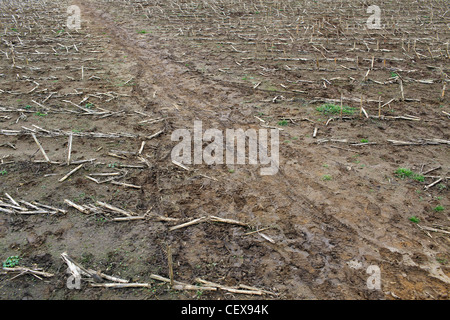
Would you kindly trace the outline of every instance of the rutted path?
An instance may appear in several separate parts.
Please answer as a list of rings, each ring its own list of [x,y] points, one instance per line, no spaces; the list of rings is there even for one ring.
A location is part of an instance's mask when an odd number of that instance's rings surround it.
[[[272,250],[280,254],[275,260],[272,254],[266,254],[269,260],[261,262],[267,266],[282,263],[282,278],[291,293],[285,293],[288,298],[299,298],[298,294],[310,297],[328,298],[335,297],[353,298],[362,297],[379,298],[385,296],[380,292],[371,292],[366,287],[367,275],[364,270],[370,265],[385,265],[383,271],[390,276],[391,269],[402,268],[401,262],[389,260],[381,253],[392,250],[385,248],[384,233],[379,231],[388,220],[370,219],[363,219],[363,223],[375,224],[367,230],[358,222],[346,219],[346,212],[342,212],[340,208],[348,208],[350,215],[368,214],[369,201],[365,209],[354,204],[353,199],[339,195],[326,187],[313,181],[289,164],[289,160],[292,156],[292,150],[281,150],[281,158],[280,173],[272,177],[258,177],[256,170],[251,169],[253,178],[247,185],[247,192],[240,195],[243,199],[247,193],[256,198],[262,208],[266,199],[272,199],[273,212],[268,212],[259,218],[262,223],[274,223],[278,225],[280,234],[275,236],[276,244],[266,244],[264,251]],[[255,122],[252,116],[238,111],[233,112],[231,104],[235,101],[243,100],[255,94],[228,87],[192,72],[186,67],[172,60],[167,49],[158,48],[158,38],[154,36],[150,37],[150,42],[136,39],[136,35],[121,27],[114,26],[112,17],[105,12],[89,10],[102,21],[107,23],[118,44],[124,48],[140,62],[138,74],[140,99],[152,104],[155,112],[167,110],[172,128],[188,128],[194,119],[199,119],[214,127],[225,128],[237,124],[242,128],[255,127]],[[302,150],[295,150],[302,160],[315,151],[309,146],[305,145]],[[206,199],[202,201],[201,206],[216,206],[215,201],[220,202],[224,200],[219,196],[212,201]],[[227,186],[215,186],[216,195],[223,194]],[[326,203],[318,208],[315,203],[315,199],[322,201],[326,198]],[[316,193],[312,200],[304,194]],[[440,278],[448,281],[447,277],[441,274]],[[380,210],[374,203],[375,211]],[[199,243],[200,239],[190,239]],[[409,256],[405,250],[402,255]]]
[[[273,228],[266,231],[273,243],[255,233],[247,237],[242,229],[214,224],[199,224],[180,231],[168,232],[165,227],[142,224],[135,228],[131,225],[113,227],[115,231],[107,236],[119,238],[128,232],[132,241],[145,255],[153,250],[152,246],[162,247],[169,242],[173,248],[178,279],[191,283],[199,276],[229,285],[244,283],[279,293],[279,298],[294,299],[379,299],[397,297],[421,297],[424,283],[428,292],[432,287],[437,297],[445,297],[450,280],[435,261],[435,253],[446,246],[441,242],[430,245],[425,235],[415,229],[405,227],[404,216],[396,208],[400,206],[395,196],[409,187],[400,189],[380,178],[374,179],[355,164],[347,164],[352,160],[346,152],[326,148],[303,140],[294,145],[284,143],[280,145],[280,166],[278,174],[271,176],[260,176],[258,166],[243,166],[231,169],[225,166],[197,166],[188,172],[174,168],[170,161],[170,153],[174,145],[169,136],[174,129],[191,129],[195,120],[203,120],[203,126],[223,130],[231,128],[261,128],[261,122],[255,118],[255,108],[242,103],[248,100],[272,100],[273,93],[261,90],[249,90],[236,84],[214,80],[188,67],[175,58],[170,48],[160,46],[158,35],[139,36],[135,31],[139,26],[130,12],[117,12],[113,3],[82,0],[75,3],[82,9],[83,18],[91,33],[106,32],[110,39],[103,44],[111,57],[116,52],[125,52],[135,65],[129,71],[133,76],[132,111],[143,111],[157,118],[165,118],[164,133],[156,138],[158,142],[153,151],[156,161],[151,163],[151,168],[133,179],[143,188],[139,192],[140,202],[161,215],[177,218],[197,218],[204,215],[214,215],[243,221],[253,226]],[[373,290],[366,285],[370,275],[365,272],[370,265],[381,269],[382,290]],[[321,180],[325,163],[335,168],[335,180],[328,183]],[[132,120],[126,119],[117,122],[124,125],[123,132],[140,129]],[[312,129],[306,125],[295,129],[304,135]],[[281,139],[291,139],[290,133],[280,132]],[[375,156],[381,158],[390,154],[388,149]],[[164,262],[164,255],[156,258],[155,264]],[[379,171],[375,160],[370,172]],[[217,181],[203,178],[200,174],[214,177]],[[357,127],[365,127],[364,123],[355,121]],[[346,131],[350,126],[335,130]],[[223,297],[212,293],[211,298]],[[362,157],[371,153],[361,152]],[[372,194],[366,190],[378,190]]]
[[[403,268],[411,268],[422,277],[428,277],[427,273],[448,283],[448,276],[414,264],[404,266],[405,259],[410,260],[411,252],[394,247],[399,234],[390,236],[383,231],[386,224],[393,223],[390,215],[380,216],[380,207],[366,198],[355,204],[351,189],[343,188],[342,194],[312,180],[302,172],[308,165],[306,159],[325,157],[320,148],[303,145],[299,151],[288,147],[281,149],[280,171],[276,176],[260,177],[256,169],[248,168],[252,178],[245,181],[234,179],[235,187],[230,187],[224,182],[208,186],[216,196],[212,199],[207,197],[199,199],[197,206],[203,208],[221,207],[228,202],[229,193],[236,195],[247,205],[253,199],[253,205],[271,209],[257,215],[240,212],[235,218],[246,220],[256,218],[259,223],[278,225],[278,232],[274,237],[276,244],[264,243],[259,250],[264,253],[258,268],[253,271],[257,274],[266,274],[271,270],[278,270],[262,281],[264,285],[288,290],[282,294],[289,298],[309,297],[326,298],[381,298],[386,295],[382,292],[369,290],[366,285],[366,268],[370,265],[381,266],[385,283]],[[158,36],[152,36],[142,41],[128,29],[114,24],[112,16],[91,4],[83,2],[84,9],[96,21],[102,21],[112,33],[115,44],[124,49],[138,61],[136,97],[143,103],[150,105],[153,112],[167,115],[170,119],[170,128],[191,128],[194,119],[201,120],[212,127],[222,129],[237,126],[244,129],[258,126],[255,117],[233,107],[251,96],[259,95],[262,100],[271,96],[262,93],[248,92],[224,85],[194,72],[171,58],[170,49],[163,49],[158,46]],[[203,243],[201,236],[192,236],[186,245],[194,247]],[[161,147],[170,153],[169,135],[165,135]],[[293,164],[290,160],[297,157],[303,165]],[[243,246],[241,239],[232,239],[238,247]],[[182,190],[184,183],[173,186],[175,194],[177,189]],[[244,250],[243,255],[252,254],[250,250]],[[403,257],[403,261],[398,261],[397,254]],[[367,217],[360,219],[361,214]],[[396,227],[398,233],[403,233]]]

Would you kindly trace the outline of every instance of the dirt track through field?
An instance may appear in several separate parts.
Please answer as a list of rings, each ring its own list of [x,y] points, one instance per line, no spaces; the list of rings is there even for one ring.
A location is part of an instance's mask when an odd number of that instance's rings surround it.
[[[278,174],[271,176],[260,176],[258,166],[197,166],[190,171],[181,170],[170,163],[170,153],[175,143],[169,139],[174,129],[192,129],[195,120],[202,120],[204,129],[261,128],[261,121],[255,118],[255,103],[245,105],[244,101],[271,101],[277,93],[270,90],[254,90],[222,78],[210,77],[186,65],[178,55],[184,43],[173,42],[170,47],[160,45],[165,41],[160,34],[137,34],[140,21],[133,21],[131,12],[121,12],[120,21],[116,20],[120,8],[109,2],[98,4],[94,1],[78,1],[88,34],[107,34],[109,40],[100,42],[106,70],[108,65],[118,73],[126,71],[133,79],[132,91],[123,103],[129,102],[127,113],[142,112],[167,119],[155,128],[145,129],[146,136],[163,129],[164,133],[151,140],[151,168],[133,174],[129,182],[142,186],[142,190],[112,195],[99,187],[87,187],[88,182],[76,182],[77,189],[98,194],[106,193],[109,201],[139,209],[148,209],[167,217],[187,219],[210,215],[239,220],[259,228],[272,227],[263,233],[273,239],[273,243],[258,234],[246,235],[244,228],[214,223],[206,223],[171,232],[164,223],[142,222],[129,222],[124,225],[110,224],[101,232],[102,225],[90,225],[84,231],[82,220],[53,221],[67,240],[73,232],[80,233],[80,239],[91,237],[102,244],[88,251],[99,266],[106,265],[99,257],[122,242],[132,245],[131,258],[120,257],[120,264],[131,264],[140,258],[146,261],[133,269],[142,278],[157,269],[163,274],[167,271],[162,247],[169,243],[173,249],[176,275],[181,282],[193,283],[196,276],[229,285],[245,284],[276,292],[281,299],[338,299],[447,298],[450,282],[448,265],[443,265],[435,258],[448,259],[448,237],[436,233],[430,238],[407,218],[430,210],[430,205],[412,204],[415,191],[422,187],[395,178],[391,172],[404,164],[440,164],[444,175],[448,173],[448,149],[445,145],[393,146],[385,141],[415,132],[424,138],[448,139],[448,120],[442,120],[435,114],[413,127],[406,122],[380,123],[359,118],[349,121],[332,121],[328,127],[319,122],[299,120],[286,127],[280,127],[280,164]],[[321,133],[328,138],[354,139],[368,136],[379,144],[359,148],[342,145],[341,149],[318,143],[310,135],[319,123]],[[306,109],[285,118],[311,117],[310,97],[301,97],[287,102],[269,103],[265,110],[273,108],[274,112],[291,110],[289,104],[303,105]],[[135,118],[127,116],[96,125],[101,132],[107,132],[106,128],[141,134]],[[368,266],[378,266],[381,272],[382,290],[373,290],[367,286]],[[64,292],[61,277],[49,297],[70,297],[71,293]],[[89,289],[80,294],[81,298],[104,297],[115,293],[98,293],[97,289]],[[130,63],[123,67],[113,64],[119,55],[126,55]],[[448,225],[448,212],[428,221]],[[5,246],[16,237],[10,229],[3,238]],[[18,179],[5,184],[0,191],[9,192]],[[112,273],[118,270],[116,256],[111,254]],[[222,293],[205,293],[206,298],[222,298]],[[56,264],[56,249],[51,250],[52,267]],[[54,201],[65,192],[61,190],[50,198]],[[444,190],[442,202],[448,207],[448,199]],[[129,294],[138,297],[148,295],[138,291]],[[174,298],[188,298],[188,293],[181,293]],[[37,288],[34,295],[42,294],[42,288]],[[134,139],[133,150],[141,144]],[[94,149],[86,146],[86,155]],[[75,246],[74,239],[65,246]]]

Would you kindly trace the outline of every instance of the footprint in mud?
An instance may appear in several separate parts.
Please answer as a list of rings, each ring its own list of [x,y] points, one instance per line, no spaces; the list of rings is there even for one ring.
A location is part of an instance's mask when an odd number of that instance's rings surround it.
[[[308,259],[312,267],[316,269],[321,269],[325,267],[325,259],[322,254],[318,253],[309,257]]]
[[[364,212],[369,215],[372,216],[379,216],[381,212],[381,210],[379,206],[374,203],[373,203],[369,201],[367,204]]]
[[[34,231],[30,231],[32,232],[27,233],[26,238],[28,245],[35,247],[36,247],[40,246],[44,241],[45,243],[45,237],[37,235]]]

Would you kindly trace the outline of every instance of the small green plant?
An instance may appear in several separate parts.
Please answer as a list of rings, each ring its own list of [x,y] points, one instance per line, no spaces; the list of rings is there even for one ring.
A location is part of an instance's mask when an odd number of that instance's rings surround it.
[[[36,112],[35,116],[36,114],[36,116],[45,117],[47,114],[39,112]]]
[[[102,223],[106,222],[106,218],[104,217],[100,217],[96,219],[97,222]]]
[[[404,168],[400,168],[396,170],[395,173],[399,178],[404,179],[413,175],[413,172],[411,170]]]
[[[328,181],[332,180],[332,177],[329,175],[325,175],[321,178],[323,179],[321,180]]]
[[[0,173],[2,175],[7,175],[7,171],[5,170],[1,170]]]
[[[390,74],[391,78],[399,77],[398,76],[398,74],[394,72],[391,72]]]
[[[138,33],[140,34],[144,34],[149,33],[145,30],[139,30]]]
[[[281,126],[287,126],[288,125],[288,121],[286,120],[282,120],[278,122],[278,125]]]
[[[111,168],[115,168],[119,166],[121,164],[119,163],[112,163],[108,164],[108,167]]]
[[[440,212],[444,211],[445,208],[441,205],[439,205],[437,206],[433,209],[435,212]]]
[[[422,175],[417,174],[410,170],[406,168],[400,168],[393,172],[397,175],[396,176],[402,179],[409,178],[420,182],[424,182],[424,176]]]
[[[23,108],[27,110],[28,110],[32,108],[32,106],[28,105],[27,105]]]
[[[228,170],[230,173],[234,173],[236,171],[234,169],[230,169]]]
[[[85,108],[89,109],[93,109],[92,108],[94,105],[91,103],[87,103],[85,106]]]
[[[336,114],[340,114],[341,112],[341,106],[332,104],[325,104],[315,109],[325,115]],[[343,114],[352,115],[356,112],[356,108],[351,107],[347,106],[342,106],[342,112]]]
[[[360,142],[363,143],[367,143],[370,141],[367,139],[361,139]]]
[[[20,259],[20,257],[18,256],[9,256],[3,263],[3,267],[6,268],[13,268],[19,265]]]
[[[419,182],[423,182],[425,181],[425,177],[423,175],[415,174],[412,177],[412,179],[417,181]]]
[[[446,185],[441,183],[437,185],[438,189],[442,191],[443,190],[446,188]]]
[[[447,259],[438,257],[436,257],[436,261],[439,262],[439,263],[444,265],[447,264],[448,260],[447,262]]]
[[[414,223],[419,223],[420,221],[420,219],[415,216],[413,216],[409,218],[410,221]]]

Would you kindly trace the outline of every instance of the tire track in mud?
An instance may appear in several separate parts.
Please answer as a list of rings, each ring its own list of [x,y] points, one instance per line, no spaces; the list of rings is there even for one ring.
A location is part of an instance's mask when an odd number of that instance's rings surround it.
[[[266,243],[262,246],[267,251],[277,251],[287,268],[282,275],[300,287],[305,286],[299,291],[306,295],[321,298],[383,298],[384,294],[378,291],[370,292],[366,287],[367,276],[364,270],[350,268],[346,262],[373,255],[371,262],[394,264],[381,258],[378,252],[385,248],[377,240],[365,235],[358,228],[340,220],[327,211],[329,207],[320,208],[302,192],[308,187],[325,198],[331,200],[335,195],[333,191],[299,172],[293,177],[284,173],[284,164],[280,164],[279,174],[271,177],[269,183],[272,196],[283,195],[291,200],[285,212],[277,214],[282,233],[281,239],[275,244]],[[168,129],[189,126],[194,119],[207,120],[224,128],[228,125],[238,123],[242,126],[249,126],[253,121],[238,111],[231,118],[227,117],[225,122],[217,119],[226,108],[233,115],[233,109],[228,102],[228,97],[232,92],[234,101],[242,100],[249,96],[259,95],[267,98],[266,93],[250,91],[246,88],[240,88],[233,84],[225,85],[192,72],[172,59],[167,49],[160,49],[157,44],[136,40],[136,36],[122,27],[114,25],[110,14],[99,10],[91,3],[82,0],[80,5],[93,22],[102,21],[112,35],[115,44],[128,52],[138,63],[136,73],[137,88],[135,98],[155,113],[169,114]],[[245,192],[239,196],[244,197],[251,191],[256,198],[262,199],[269,198],[267,186],[255,177]],[[225,186],[220,185],[213,190],[220,196],[227,194]],[[212,199],[202,199],[202,203],[205,207],[217,205]],[[170,140],[164,136],[162,146],[166,152],[170,147]],[[158,174],[165,170],[157,167],[165,164],[156,164],[156,181],[159,181]],[[313,155],[305,146],[301,152],[302,156]],[[281,156],[288,160],[291,151],[282,151]],[[286,293],[287,298],[297,298],[299,293]],[[349,201],[340,203],[341,207],[352,208]],[[237,240],[239,248],[246,245],[242,240]],[[256,169],[249,170],[257,176]],[[156,190],[158,200],[161,194]],[[153,43],[158,39],[153,36]],[[296,187],[301,181],[301,188]],[[184,190],[181,184],[178,189]],[[222,102],[229,106],[221,106]],[[267,258],[272,256],[266,253]]]
[[[160,113],[168,113],[171,117],[186,120],[217,118],[222,115],[219,125],[229,121],[238,122],[243,116],[235,106],[235,101],[243,101],[245,97],[255,97],[255,94],[266,97],[267,93],[260,91],[253,91],[249,88],[243,88],[236,84],[208,78],[190,69],[178,62],[174,61],[169,49],[158,46],[157,37],[152,35],[150,41],[136,39],[136,35],[125,28],[112,23],[113,17],[108,13],[97,8],[91,2],[81,1],[79,5],[92,22],[102,21],[103,25],[113,36],[112,40],[137,61],[136,74],[137,86],[136,93],[142,104],[146,106],[151,106],[154,111]],[[227,111],[232,114],[238,113],[232,120],[225,116],[227,121],[223,121],[223,114]]]
[[[147,98],[157,91],[158,101],[163,101],[164,106],[168,107],[178,103],[189,104],[189,110],[182,112],[183,123],[188,119],[198,118],[203,120],[217,114],[215,106],[220,105],[220,101],[211,97],[221,96],[217,92],[237,91],[237,87],[230,88],[221,86],[214,82],[193,76],[185,77],[186,69],[175,63],[161,52],[157,53],[158,47],[134,40],[133,35],[123,28],[112,25],[109,21],[114,21],[108,13],[98,11],[90,7],[85,7],[86,11],[98,19],[109,25],[108,29],[113,34],[116,44],[124,49],[138,61],[137,79],[139,83],[138,97],[147,105],[155,105],[152,99]],[[294,266],[304,272],[299,278],[311,289],[317,286],[317,280],[320,276],[319,286],[327,282],[331,273],[338,273],[345,268],[342,261],[336,258],[335,252],[339,249],[348,252],[348,256],[354,255],[356,245],[362,241],[366,245],[374,245],[374,241],[361,237],[355,229],[321,210],[317,209],[313,202],[296,190],[294,186],[298,180],[319,192],[323,192],[324,187],[304,176],[300,175],[294,179],[283,174],[282,166],[279,175],[274,177],[272,184],[285,191],[287,196],[293,201],[289,206],[302,208],[301,217],[311,219],[300,232],[296,231],[290,237],[301,238],[303,232],[309,234],[305,244],[308,249],[302,248],[303,255],[295,252],[289,244],[279,243],[267,246],[280,254],[285,264]],[[286,226],[293,219],[292,225],[296,225],[295,216],[289,215],[283,217]],[[333,241],[334,245],[324,248],[326,241]],[[356,291],[363,291],[364,280]],[[205,96],[200,94],[198,90],[209,93]],[[336,291],[332,294],[340,297],[340,292]],[[312,290],[314,295],[320,296],[316,290]],[[240,95],[245,96],[250,93],[246,92]],[[191,90],[182,90],[186,86]],[[331,193],[331,190],[325,190],[325,193]],[[341,245],[342,239],[348,239]],[[207,104],[206,108],[198,107]],[[280,188],[283,184],[288,188]],[[351,273],[350,278],[356,276]]]

